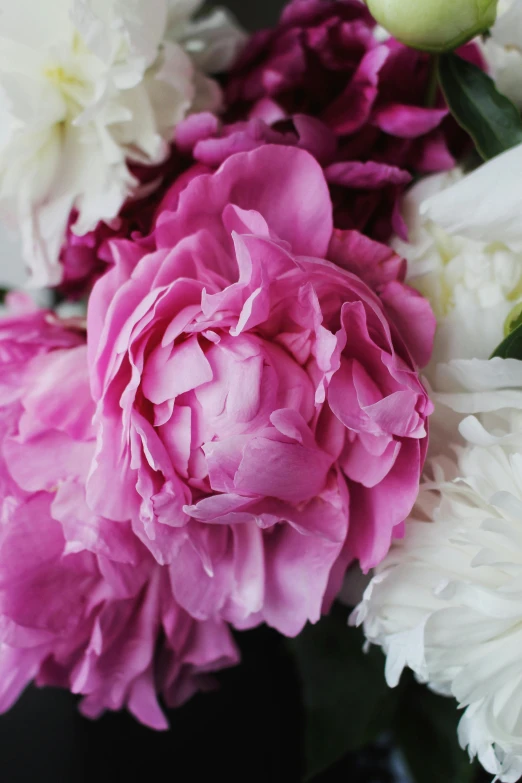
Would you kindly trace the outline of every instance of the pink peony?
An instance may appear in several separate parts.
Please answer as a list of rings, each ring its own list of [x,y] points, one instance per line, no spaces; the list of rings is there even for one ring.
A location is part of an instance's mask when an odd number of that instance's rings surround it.
[[[406,230],[398,209],[400,197],[413,173],[428,173],[452,168],[455,164],[454,154],[460,154],[468,139],[450,118],[441,98],[435,108],[426,108],[432,66],[430,56],[406,47],[392,38],[380,43],[375,33],[376,23],[361,0],[292,0],[285,9],[275,29],[258,32],[252,37],[229,77],[227,91],[228,117],[231,122],[261,119],[274,129],[301,137],[305,121],[314,118],[316,139],[321,139],[322,164],[334,198],[336,227],[357,229],[383,242],[394,232],[406,238]],[[477,47],[469,45],[459,51],[464,56],[481,64]]]
[[[308,619],[314,623],[335,593],[348,563],[357,557],[366,571],[382,559],[414,503],[427,445],[426,418],[433,408],[416,374],[416,364],[428,361],[435,323],[427,302],[403,284],[404,264],[388,249],[353,231],[334,233],[329,189],[319,163],[305,150],[267,145],[252,152],[231,155],[216,173],[194,176],[158,218],[152,251],[126,240],[113,243],[114,266],[96,285],[90,298],[88,340],[98,446],[87,480],[87,504],[94,513],[114,523],[106,538],[113,559],[118,559],[120,526],[130,519],[134,532],[159,563],[168,565],[175,600],[198,620],[222,618],[242,629],[264,621],[287,635],[296,635]],[[89,548],[93,533],[84,528],[81,540]]]
[[[183,701],[197,689],[208,687],[208,672],[237,662],[237,654],[226,625],[218,620],[196,621],[172,599],[168,569],[160,567],[132,533],[128,522],[113,523],[92,514],[85,501],[85,480],[94,454],[93,405],[88,382],[85,340],[74,324],[61,324],[51,313],[36,311],[0,320],[0,711],[8,709],[31,679],[42,685],[64,686],[84,696],[81,710],[93,718],[107,709],[116,710],[126,706],[140,721],[159,730],[168,726],[157,701],[156,690],[173,706]]]

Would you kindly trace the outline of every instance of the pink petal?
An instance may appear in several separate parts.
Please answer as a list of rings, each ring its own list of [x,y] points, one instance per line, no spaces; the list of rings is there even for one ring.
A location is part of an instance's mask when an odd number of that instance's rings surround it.
[[[437,128],[448,114],[448,109],[431,109],[415,106],[396,104],[389,104],[379,109],[373,114],[372,123],[387,133],[400,138],[413,139],[426,134]]]

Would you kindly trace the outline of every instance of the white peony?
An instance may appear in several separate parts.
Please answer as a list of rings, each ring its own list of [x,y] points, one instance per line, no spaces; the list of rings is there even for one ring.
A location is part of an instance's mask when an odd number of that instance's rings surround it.
[[[497,358],[489,361],[455,360],[439,368],[439,386],[443,391],[435,395],[436,408],[455,411],[461,419],[460,430],[465,446],[459,446],[430,462],[428,475],[406,529],[404,540],[396,543],[378,569],[351,621],[363,625],[368,640],[382,646],[387,656],[386,677],[390,686],[396,686],[403,668],[409,666],[422,681],[441,694],[455,697],[465,711],[458,730],[461,744],[480,759],[485,768],[506,783],[514,783],[522,774],[522,663],[519,652],[522,641],[522,362]]]
[[[514,252],[522,252],[522,232],[520,220],[522,209],[522,181],[519,174],[522,169],[522,143],[494,158],[453,184],[442,193],[430,196],[421,206],[421,213],[424,219],[428,219],[439,225],[449,234],[463,237],[484,243],[500,242]]]
[[[395,241],[395,248],[409,259],[410,281],[430,299],[439,321],[434,359],[428,370],[435,410],[431,425],[431,462],[415,509],[407,523],[404,540],[396,543],[376,573],[353,617],[371,642],[381,645],[387,655],[386,674],[389,685],[396,685],[405,665],[421,680],[440,693],[455,697],[464,711],[459,730],[460,741],[498,780],[513,783],[522,775],[522,477],[522,361],[487,358],[503,337],[505,323],[522,301],[522,184],[522,145],[494,159],[466,177],[459,170],[423,181],[410,192],[405,207],[412,245]]]
[[[437,483],[436,490],[424,489],[419,499],[415,516],[408,522],[404,544],[395,548],[371,583],[357,612],[358,622],[364,622],[366,637],[372,642],[382,645],[387,655],[386,675],[389,686],[396,685],[403,667],[408,666],[425,682],[442,694],[453,695],[466,710],[459,728],[461,744],[469,747],[470,755],[477,755],[486,769],[508,783],[518,780],[522,772],[522,664],[519,657],[522,640],[522,493],[522,454],[508,458],[502,448],[492,449],[473,448],[461,455],[457,468],[466,476],[458,480]],[[489,477],[502,475],[499,487]],[[429,514],[434,522],[422,521]]]
[[[89,232],[102,220],[108,222],[116,217],[125,201],[138,185],[129,168],[130,162],[156,166],[166,158],[175,125],[192,110],[216,110],[220,101],[219,87],[201,72],[223,70],[234,57],[242,37],[224,13],[219,11],[202,22],[191,22],[191,16],[202,4],[202,0],[25,0],[0,0],[0,200],[5,212],[22,233],[24,258],[30,269],[33,285],[54,285],[61,281],[61,267],[57,259],[72,209],[78,214],[73,230],[80,235]]]
[[[396,250],[408,260],[408,282],[422,293],[430,302],[434,310],[438,324],[432,361],[426,372],[430,384],[436,388],[436,366],[454,359],[488,358],[503,338],[505,324],[516,305],[522,302],[522,247],[513,249],[504,241],[502,229],[492,224],[480,240],[466,235],[466,226],[452,226],[446,227],[446,215],[459,216],[469,207],[454,195],[457,187],[466,185],[473,174],[466,177],[457,169],[449,173],[434,176],[420,182],[410,190],[404,201],[403,212],[409,231],[410,243],[396,239],[393,244]],[[472,209],[478,209],[481,204],[488,203],[488,192],[471,184],[468,189],[474,192]],[[439,207],[444,208],[444,215],[439,214]],[[518,230],[522,241],[522,226]]]

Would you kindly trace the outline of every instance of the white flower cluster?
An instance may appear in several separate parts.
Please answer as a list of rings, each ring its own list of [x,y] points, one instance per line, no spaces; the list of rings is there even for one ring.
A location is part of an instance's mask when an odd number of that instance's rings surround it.
[[[462,182],[461,188],[468,187],[468,180],[463,181],[463,173],[458,169],[451,172],[434,176],[421,181],[411,189],[404,202],[404,212],[409,231],[410,244],[397,239],[393,242],[397,252],[408,260],[409,283],[429,299],[437,320],[437,337],[432,361],[425,374],[433,385],[437,365],[455,358],[474,358],[487,359],[504,337],[504,327],[510,315],[522,301],[522,247],[512,249],[503,239],[502,231],[493,231],[488,238],[476,239],[465,235],[465,229],[445,230],[444,225],[451,212],[448,199],[452,200],[455,209],[456,184]],[[479,207],[481,202],[470,204],[471,210]],[[425,205],[426,213],[421,215],[420,206]],[[462,207],[458,206],[458,216],[462,216]]]
[[[416,508],[407,523],[405,535],[378,568],[352,620],[363,625],[368,641],[381,645],[387,655],[386,678],[393,687],[406,666],[435,691],[456,698],[463,713],[459,728],[459,740],[499,781],[514,783],[522,774],[522,498],[522,361],[489,357],[503,338],[506,324],[519,313],[522,300],[522,147],[517,147],[465,176],[459,170],[421,183],[411,191],[404,205],[412,244],[395,241],[395,246],[410,262],[410,282],[432,302],[438,321],[434,358],[427,372],[437,410],[431,424],[431,456]]]
[[[507,783],[517,781],[522,773],[522,663],[519,656],[522,642],[522,391],[522,362],[496,359],[491,362],[478,362],[483,392],[454,393],[459,408],[480,407],[488,409],[484,422],[474,415],[464,419],[462,428],[468,439],[468,446],[456,449],[453,457],[434,458],[414,511],[407,524],[404,540],[396,545],[371,582],[356,613],[356,622],[363,623],[368,640],[382,645],[387,655],[386,677],[390,686],[396,686],[403,668],[408,665],[420,679],[442,694],[454,696],[465,710],[459,729],[461,743],[469,747],[470,754],[477,755],[486,769]],[[500,405],[507,394],[519,407],[492,411],[495,401]]]
[[[203,0],[25,0],[0,0],[0,204],[9,221],[22,233],[24,257],[30,269],[33,285],[55,285],[61,281],[62,270],[58,258],[71,213],[77,215],[73,230],[80,235],[116,218],[125,200],[136,190],[137,182],[129,167],[133,164],[158,165],[166,158],[175,125],[191,111],[219,108],[220,96],[218,84],[203,73],[221,71],[232,62],[243,36],[223,10],[199,21],[191,21]]]

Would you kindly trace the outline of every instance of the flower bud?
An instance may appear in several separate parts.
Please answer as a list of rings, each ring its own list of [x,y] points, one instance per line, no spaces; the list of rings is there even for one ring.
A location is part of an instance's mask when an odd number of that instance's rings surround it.
[[[367,0],[368,7],[378,23],[388,30],[392,35],[405,44],[415,48],[433,52],[440,52],[455,49],[477,35],[486,31],[495,22],[498,0]]]

